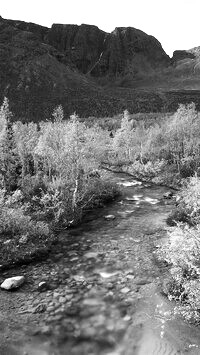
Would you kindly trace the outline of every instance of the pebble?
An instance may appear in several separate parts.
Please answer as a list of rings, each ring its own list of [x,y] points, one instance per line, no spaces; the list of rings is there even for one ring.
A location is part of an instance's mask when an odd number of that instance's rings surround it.
[[[98,257],[99,253],[97,252],[88,252],[84,254],[84,257],[88,259],[92,258],[96,259]]]
[[[104,216],[105,219],[109,221],[110,220],[114,220],[116,217],[113,215],[108,215]]]
[[[33,311],[33,313],[42,313],[46,311],[47,307],[45,304],[39,304]]]
[[[59,296],[59,301],[60,303],[64,303],[68,301],[67,300],[66,298],[61,296],[60,298]]]
[[[75,275],[74,274],[73,279],[78,282],[83,282],[85,280],[83,276],[81,275]]]
[[[43,326],[40,330],[40,333],[44,335],[50,335],[51,333],[51,327],[47,325]]]
[[[122,288],[120,291],[122,292],[120,293],[126,294],[130,292],[130,289],[127,287]]]
[[[99,306],[101,303],[98,299],[94,298],[88,298],[90,299],[85,299],[83,302],[84,305],[91,306]]]
[[[40,282],[38,286],[38,291],[43,292],[41,291],[46,291],[49,287],[48,283],[44,281],[42,282]]]

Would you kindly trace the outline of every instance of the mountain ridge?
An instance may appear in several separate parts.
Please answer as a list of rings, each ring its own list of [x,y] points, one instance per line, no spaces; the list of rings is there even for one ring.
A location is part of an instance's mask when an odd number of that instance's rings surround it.
[[[94,116],[100,117],[120,113],[126,108],[133,112],[151,112],[174,109],[180,101],[184,103],[192,99],[192,85],[200,91],[198,76],[199,72],[199,47],[186,51],[175,51],[172,59],[167,55],[158,40],[142,31],[131,27],[117,27],[110,33],[101,30],[96,26],[84,24],[80,25],[54,24],[50,28],[39,25],[18,20],[7,20],[0,17],[0,101],[5,96],[9,97],[11,108],[15,114],[15,118],[23,121],[38,120],[49,118],[54,107],[59,104],[63,105],[66,115],[70,115],[75,111],[83,117]],[[193,100],[199,105],[196,93]],[[184,92],[185,87],[188,91]]]

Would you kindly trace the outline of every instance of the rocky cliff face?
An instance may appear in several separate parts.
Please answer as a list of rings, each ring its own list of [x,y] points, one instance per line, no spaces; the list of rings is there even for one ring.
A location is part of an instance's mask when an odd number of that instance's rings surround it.
[[[66,25],[54,24],[51,29],[50,29],[46,38],[47,42],[65,55],[75,66],[80,72],[85,74],[89,72],[98,59],[103,49],[103,45],[106,33],[102,31],[97,27],[83,24],[81,26],[73,25]]]
[[[54,24],[50,30],[47,36],[48,43],[64,53],[75,65],[78,70],[85,74],[88,73],[95,77],[107,76],[116,76],[128,74],[133,75],[151,72],[157,68],[163,67],[170,64],[170,59],[164,51],[160,43],[154,37],[150,36],[139,30],[130,27],[126,28],[117,28],[111,33],[105,33],[94,26],[84,25],[79,26],[75,25],[58,25]]]
[[[108,34],[105,40],[104,47],[105,47],[100,59],[97,64],[93,69],[91,73],[96,76],[103,75],[124,75],[128,74],[133,76],[137,76],[137,74],[143,74],[151,72],[155,70],[155,68],[162,67],[169,65],[170,60],[162,48],[161,44],[153,37],[148,35],[141,31],[130,27],[126,28],[117,28],[110,34]]]
[[[176,63],[181,60],[190,58],[191,59],[195,59],[195,55],[192,53],[188,51],[184,50],[177,50],[173,52],[172,63]]]

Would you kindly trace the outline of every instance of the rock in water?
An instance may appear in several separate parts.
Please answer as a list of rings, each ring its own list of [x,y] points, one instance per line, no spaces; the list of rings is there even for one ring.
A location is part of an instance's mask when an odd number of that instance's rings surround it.
[[[49,284],[47,282],[43,281],[39,283],[38,287],[38,291],[43,292],[41,291],[45,291],[49,289]]]
[[[173,195],[172,191],[167,191],[167,192],[163,194],[163,198],[167,199],[171,199],[173,196]]]
[[[107,220],[114,220],[116,217],[113,215],[107,215],[103,217]]]
[[[25,282],[25,277],[23,276],[16,276],[14,277],[8,278],[1,284],[1,288],[7,290],[9,290],[13,289],[18,288]]]
[[[33,313],[42,313],[46,311],[47,307],[45,304],[40,304],[37,306],[36,307],[33,311]]]

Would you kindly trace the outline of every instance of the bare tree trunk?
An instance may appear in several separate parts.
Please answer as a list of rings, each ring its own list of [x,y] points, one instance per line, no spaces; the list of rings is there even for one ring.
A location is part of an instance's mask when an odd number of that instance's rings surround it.
[[[78,181],[79,179],[78,174],[75,181],[75,187],[73,192],[72,205],[73,214],[75,211],[75,209],[77,205],[77,201],[76,203],[77,199],[78,185]]]

